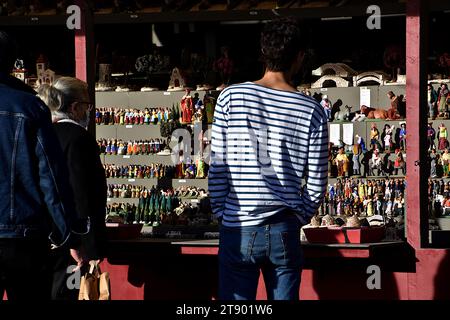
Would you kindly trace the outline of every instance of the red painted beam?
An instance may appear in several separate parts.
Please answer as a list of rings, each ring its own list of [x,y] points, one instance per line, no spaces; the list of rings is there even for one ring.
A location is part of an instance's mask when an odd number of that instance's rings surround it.
[[[407,0],[406,30],[406,73],[407,81],[406,85],[407,113],[407,130],[408,134],[407,157],[406,161],[407,165],[407,206],[407,238],[412,247],[417,249],[428,244],[427,182],[429,175],[429,170],[427,162],[426,134],[427,126],[426,102],[427,78],[426,28],[427,24],[428,9],[424,0]]]
[[[95,63],[94,40],[93,15],[88,6],[85,0],[75,0],[75,5],[78,5],[81,9],[81,27],[79,30],[75,30],[75,77],[88,83],[90,99],[95,105]],[[95,110],[91,110],[89,129],[90,133],[95,136]]]
[[[181,247],[181,253],[184,254],[204,255],[217,255],[218,253],[218,247],[183,247],[185,246]]]
[[[75,31],[75,74],[76,78],[81,79],[79,80],[87,81],[87,63],[88,59],[87,54],[87,37],[89,36],[87,33],[85,1],[83,0],[76,0],[75,4],[81,8],[81,29]]]

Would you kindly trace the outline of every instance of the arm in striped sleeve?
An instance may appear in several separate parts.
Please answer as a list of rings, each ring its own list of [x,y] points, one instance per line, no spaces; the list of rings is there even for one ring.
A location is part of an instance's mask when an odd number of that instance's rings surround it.
[[[216,105],[214,115],[214,121],[212,126],[211,143],[211,161],[208,176],[208,189],[210,194],[212,211],[214,215],[218,218],[222,216],[225,205],[226,196],[229,194],[228,169],[226,159],[228,120],[228,112],[229,108],[230,94],[228,90],[224,90],[219,96]]]
[[[320,205],[324,197],[326,191],[328,175],[328,131],[327,118],[323,110],[319,110],[313,112],[311,127],[310,131],[309,148],[307,167],[306,186],[302,195],[304,206],[304,211],[307,216],[308,220],[313,216]]]

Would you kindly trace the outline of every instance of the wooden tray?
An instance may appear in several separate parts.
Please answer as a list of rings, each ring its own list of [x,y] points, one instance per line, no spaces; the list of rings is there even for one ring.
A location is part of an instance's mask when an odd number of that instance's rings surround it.
[[[385,226],[374,226],[372,227],[360,227],[356,228],[344,227],[330,227],[302,228],[309,243],[365,243],[380,242],[385,236]]]

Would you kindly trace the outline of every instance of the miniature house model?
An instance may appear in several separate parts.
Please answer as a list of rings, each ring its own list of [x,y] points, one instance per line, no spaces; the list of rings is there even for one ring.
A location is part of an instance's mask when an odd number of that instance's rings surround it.
[[[368,84],[369,83],[374,82],[380,85],[382,85],[390,79],[390,76],[383,72],[377,71],[368,71],[370,72],[365,72],[361,73],[356,76],[353,77],[353,85],[356,86],[363,86]]]
[[[351,77],[357,74],[357,72],[347,65],[343,63],[327,63],[312,71],[312,75],[322,77],[320,76],[328,75],[332,75],[345,78]]]
[[[55,72],[50,69],[48,69],[48,65],[47,60],[42,56],[44,55],[40,55],[36,63],[36,72],[38,81],[40,84],[44,83],[51,84],[54,82],[55,78]]]
[[[310,88],[315,88],[334,87],[348,87],[350,86],[350,82],[339,76],[328,75],[324,75],[326,76],[323,76],[310,86],[312,87]],[[329,84],[333,84],[334,85],[329,85]]]
[[[312,71],[312,75],[321,77],[316,82],[311,85],[311,88],[338,87],[348,87],[352,85],[350,79],[358,73],[347,65],[343,63],[327,63]]]
[[[179,69],[178,68],[174,68],[172,71],[169,84],[167,91],[182,91],[186,89],[186,84],[185,80],[182,75]]]

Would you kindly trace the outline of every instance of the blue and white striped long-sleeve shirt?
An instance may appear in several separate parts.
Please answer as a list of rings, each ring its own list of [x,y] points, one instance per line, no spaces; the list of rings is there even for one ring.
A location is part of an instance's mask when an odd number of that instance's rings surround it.
[[[217,101],[212,129],[211,158],[209,173],[209,187],[212,209],[216,217],[222,217],[222,225],[234,227],[257,225],[269,217],[288,207],[296,213],[302,224],[307,224],[318,208],[326,191],[328,167],[328,135],[327,118],[322,107],[313,99],[298,92],[283,91],[269,88],[250,82],[246,82],[225,88],[219,96]],[[305,178],[306,184],[302,186],[302,178]]]

